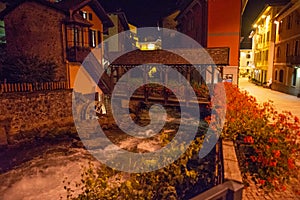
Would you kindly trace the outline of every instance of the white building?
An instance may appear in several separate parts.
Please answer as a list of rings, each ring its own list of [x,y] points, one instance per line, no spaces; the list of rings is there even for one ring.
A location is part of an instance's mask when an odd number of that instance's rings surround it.
[[[241,49],[240,52],[239,70],[239,75],[242,77],[248,77],[253,72],[254,64],[254,58],[253,54],[252,49]]]

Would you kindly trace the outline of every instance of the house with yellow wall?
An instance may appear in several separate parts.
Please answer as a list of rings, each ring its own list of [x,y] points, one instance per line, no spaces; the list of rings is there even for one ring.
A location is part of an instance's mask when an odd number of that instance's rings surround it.
[[[66,0],[58,2],[54,2],[42,0],[22,0],[9,6],[0,13],[0,20],[4,20],[7,46],[7,54],[12,57],[17,56],[35,56],[46,62],[50,60],[55,62],[58,67],[54,81],[66,81],[72,89],[78,71],[82,63],[88,54],[92,52],[98,61],[99,67],[102,67],[103,46],[99,45],[103,40],[103,32],[114,25],[103,8],[97,0]],[[96,89],[98,84],[87,75],[82,77],[87,83],[94,83]],[[80,87],[77,86],[78,92],[89,93],[95,91],[86,91],[84,84]]]
[[[263,84],[271,80],[272,76],[274,56],[275,34],[275,25],[273,19],[285,3],[286,2],[277,2],[275,3],[271,3],[266,5],[265,7],[255,20],[253,24],[253,30],[250,35],[252,39],[252,49],[254,57],[254,69],[252,74],[252,78],[258,82],[258,83]]]

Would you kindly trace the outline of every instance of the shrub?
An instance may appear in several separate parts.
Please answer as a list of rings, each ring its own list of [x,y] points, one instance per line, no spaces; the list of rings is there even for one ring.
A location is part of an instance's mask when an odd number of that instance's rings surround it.
[[[15,83],[18,82],[25,82],[29,83],[40,82],[50,82],[54,80],[57,67],[57,65],[52,61],[44,61],[35,56],[31,57],[19,56],[21,57],[14,57],[8,58],[3,61],[2,68],[2,75],[1,79],[3,80],[6,79],[8,83],[9,82]]]

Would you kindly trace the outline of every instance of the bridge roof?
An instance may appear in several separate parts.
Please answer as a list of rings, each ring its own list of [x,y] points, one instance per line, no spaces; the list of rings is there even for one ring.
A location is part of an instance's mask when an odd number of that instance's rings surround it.
[[[229,65],[229,48],[208,48],[204,49],[171,49],[170,51],[164,50],[143,51],[139,50],[135,50],[120,56],[116,55],[116,54],[111,57],[117,58],[110,64],[115,65],[138,65],[150,63],[156,63],[170,65],[202,65],[213,64],[221,66]]]

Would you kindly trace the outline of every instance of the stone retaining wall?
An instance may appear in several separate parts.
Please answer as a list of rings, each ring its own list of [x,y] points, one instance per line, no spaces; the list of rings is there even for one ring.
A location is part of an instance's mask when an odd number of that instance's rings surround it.
[[[11,144],[15,144],[24,141],[37,137],[43,137],[50,133],[55,134],[64,131],[73,131],[74,127],[72,113],[72,90],[57,90],[53,91],[24,92],[16,93],[6,93],[0,94],[0,146]]]

